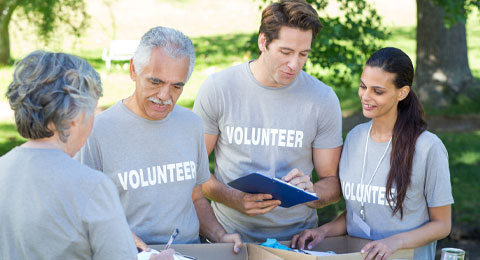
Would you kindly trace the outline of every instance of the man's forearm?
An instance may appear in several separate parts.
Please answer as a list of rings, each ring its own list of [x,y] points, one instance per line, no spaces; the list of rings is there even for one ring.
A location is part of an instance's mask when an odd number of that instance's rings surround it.
[[[314,190],[317,195],[319,199],[318,200],[307,203],[308,206],[314,208],[321,208],[338,201],[341,197],[341,190],[339,178],[335,176],[328,176],[330,177],[325,177],[314,183]]]
[[[211,241],[214,242],[219,242],[226,233],[225,229],[221,226],[217,219],[209,202],[205,198],[201,198],[194,201],[195,209],[199,220],[200,226],[200,233]]]
[[[242,246],[242,240],[239,234],[228,234],[218,221],[216,217],[210,204],[204,196],[202,190],[204,184],[195,187],[192,194],[192,200],[199,220],[200,226],[200,233],[208,239],[213,242],[218,242],[233,243],[233,250],[236,255]],[[210,180],[215,177],[211,176]]]
[[[202,189],[203,195],[207,197],[210,200],[218,202],[223,204],[231,208],[236,208],[235,205],[236,198],[241,197],[241,192],[237,190],[229,188],[220,182],[212,175],[208,181],[202,185]]]

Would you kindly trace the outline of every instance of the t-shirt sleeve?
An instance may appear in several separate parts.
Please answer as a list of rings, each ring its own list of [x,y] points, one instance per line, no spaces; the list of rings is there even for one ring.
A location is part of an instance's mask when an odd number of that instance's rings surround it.
[[[328,96],[324,101],[318,101],[326,103],[322,104],[323,111],[320,112],[320,115],[317,119],[317,132],[312,147],[318,149],[325,149],[334,148],[339,146],[343,144],[342,137],[342,118],[340,104],[338,99],[335,93],[330,89]]]
[[[210,176],[209,162],[207,152],[206,150],[205,139],[203,135],[202,131],[198,131],[201,133],[199,137],[199,150],[198,148],[199,153],[197,169],[197,176],[196,185],[199,185],[204,183],[209,180]],[[200,128],[203,129],[203,127]]]
[[[78,161],[82,164],[89,166],[89,167],[103,172],[103,167],[101,153],[100,148],[97,141],[96,142],[96,137],[93,132],[92,132],[88,138],[84,145],[79,152],[75,155],[74,159]]]
[[[428,207],[436,207],[448,205],[454,203],[452,193],[448,160],[448,154],[446,149],[442,142],[438,141],[432,145],[427,156],[426,169],[425,196],[427,201]]]
[[[217,94],[215,90],[214,78],[211,75],[202,85],[199,90],[196,97],[193,108],[193,112],[202,118],[204,126],[205,133],[215,135],[219,135],[219,127],[218,123],[219,117],[218,113],[219,109],[218,110],[220,100],[217,98]]]
[[[94,189],[85,210],[83,216],[83,220],[88,230],[90,246],[92,250],[93,259],[135,259],[137,252],[133,237],[126,220],[122,206],[121,206],[117,191],[111,181],[106,178]]]

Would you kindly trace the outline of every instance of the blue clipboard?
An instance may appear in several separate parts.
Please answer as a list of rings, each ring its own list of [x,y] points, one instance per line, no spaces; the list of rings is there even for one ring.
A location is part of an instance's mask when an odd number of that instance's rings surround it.
[[[259,173],[251,173],[251,174],[241,177],[228,183],[229,186],[247,193],[251,193],[256,194],[260,193],[272,195],[273,199],[280,200],[281,204],[279,206],[287,208],[303,203],[319,199],[314,193],[307,192],[280,179],[267,177]]]

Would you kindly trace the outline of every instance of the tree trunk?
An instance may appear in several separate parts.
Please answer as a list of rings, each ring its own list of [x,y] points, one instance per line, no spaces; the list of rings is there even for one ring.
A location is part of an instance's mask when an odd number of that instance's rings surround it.
[[[2,26],[4,25],[0,26],[0,65],[5,65],[9,63],[10,59],[10,44],[9,37],[8,26]]]
[[[459,23],[447,29],[444,23],[444,12],[443,8],[436,6],[429,0],[417,0],[417,51],[415,85],[418,90],[419,96],[424,105],[434,108],[445,107],[456,101],[460,94],[469,98],[473,93],[477,93],[480,88],[478,83],[473,76],[469,68],[467,52],[466,33],[465,24]]]
[[[9,28],[9,24],[14,10],[18,4],[16,1],[6,1],[0,4],[0,65],[4,65],[10,63],[10,47]]]

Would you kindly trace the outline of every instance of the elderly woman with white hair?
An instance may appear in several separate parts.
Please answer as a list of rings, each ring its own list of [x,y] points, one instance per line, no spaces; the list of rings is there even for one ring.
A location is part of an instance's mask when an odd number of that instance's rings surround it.
[[[97,72],[83,59],[67,54],[35,51],[19,62],[15,70],[13,79],[6,93],[14,113],[18,132],[29,141],[0,157],[0,185],[2,189],[0,199],[0,259],[135,259],[137,251],[120,202],[117,191],[112,182],[102,173],[82,165],[71,158],[82,147],[92,128],[95,108],[102,93],[101,81]],[[171,260],[173,251],[167,251],[161,254]]]

